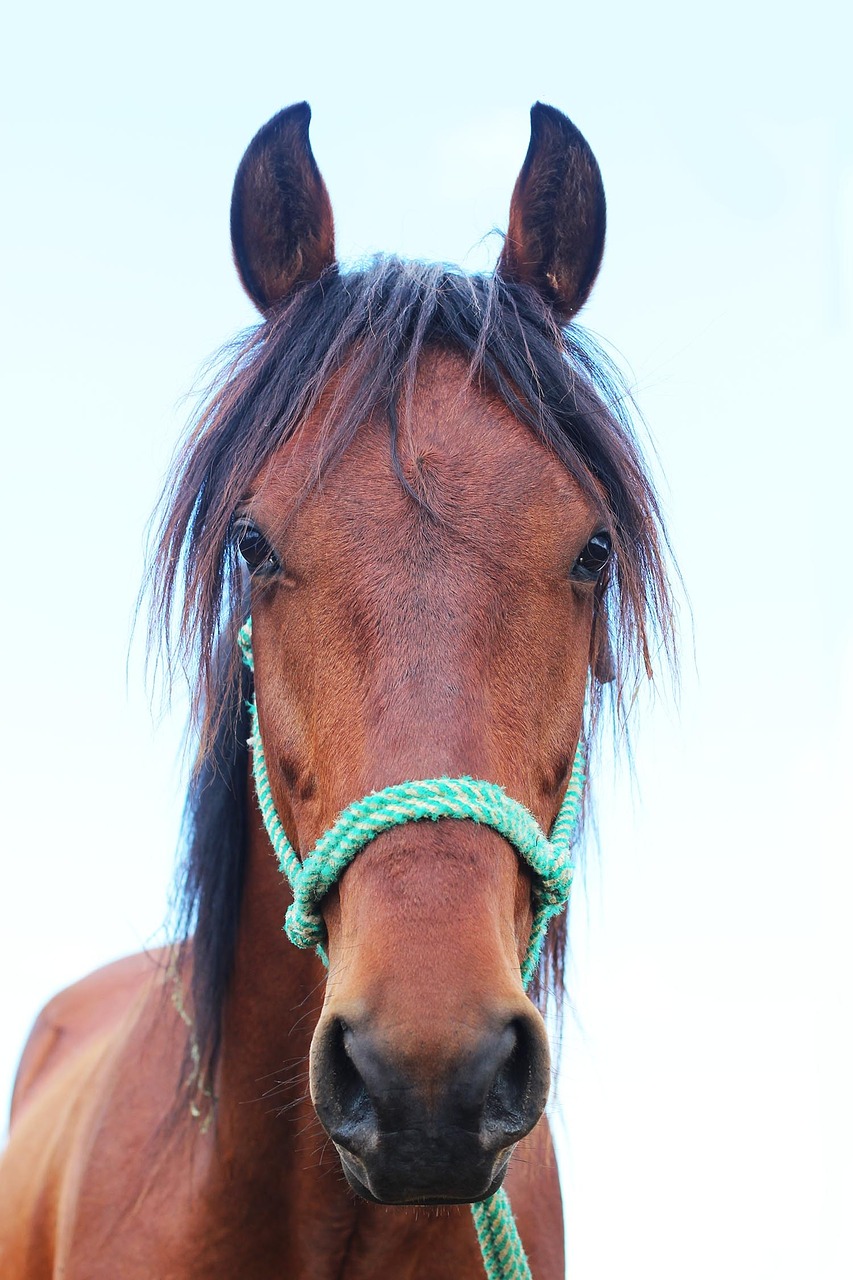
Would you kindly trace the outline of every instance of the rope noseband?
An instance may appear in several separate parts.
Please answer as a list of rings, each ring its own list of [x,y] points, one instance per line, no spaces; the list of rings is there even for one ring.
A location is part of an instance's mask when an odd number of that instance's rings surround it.
[[[261,814],[281,870],[291,886],[293,901],[286,914],[285,930],[292,943],[301,948],[315,947],[324,965],[329,965],[325,950],[326,932],[319,904],[358,853],[380,833],[408,822],[446,818],[471,820],[495,830],[513,846],[534,872],[532,930],[520,972],[525,988],[535,973],[549,921],[567,905],[575,870],[570,851],[577,827],[585,781],[585,752],[579,742],[568,787],[549,839],[531,812],[495,783],[466,777],[417,780],[392,785],[349,804],[304,858],[300,858],[288,839],[273,800],[259,725],[256,694],[249,706],[254,781]],[[506,1192],[501,1190],[486,1201],[471,1206],[488,1280],[530,1280],[530,1272]],[[253,673],[252,622],[249,617],[237,636],[244,663]]]

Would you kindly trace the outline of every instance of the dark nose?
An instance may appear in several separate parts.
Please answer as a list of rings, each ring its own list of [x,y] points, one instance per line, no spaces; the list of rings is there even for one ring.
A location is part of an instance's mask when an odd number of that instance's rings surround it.
[[[386,1203],[469,1202],[492,1195],[501,1183],[512,1148],[538,1121],[547,1099],[550,1069],[547,1042],[541,1020],[530,1008],[483,1031],[473,1044],[431,1065],[428,1054],[396,1051],[366,1025],[333,1015],[319,1025],[312,1051],[312,1093],[318,1117],[338,1148],[349,1181],[363,1196]]]

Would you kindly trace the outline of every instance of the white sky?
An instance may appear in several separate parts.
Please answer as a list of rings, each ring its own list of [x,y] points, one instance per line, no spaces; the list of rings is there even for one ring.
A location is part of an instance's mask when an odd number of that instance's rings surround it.
[[[439,2],[417,11],[368,4],[290,15],[285,6],[154,3],[133,11],[103,3],[19,9],[5,27],[4,103],[2,475],[6,538],[3,649],[0,1098],[7,1095],[22,1041],[40,1002],[91,967],[156,939],[165,913],[180,803],[180,712],[153,728],[137,647],[125,675],[130,620],[141,575],[143,533],[204,358],[254,316],[229,264],[228,205],[235,166],[255,129],[281,106],[305,97],[313,104],[313,145],[333,198],[342,258],[380,249],[486,267],[494,260],[513,182],[527,146],[529,105],[538,98],[563,108],[585,132],[601,162],[609,203],[609,251],[585,322],[624,353],[660,455],[664,499],[695,622],[685,632],[683,696],[647,708],[635,733],[636,779],[605,766],[598,781],[601,851],[574,906],[572,997],[577,1013],[567,1029],[560,1102],[570,1280],[845,1277],[853,1273],[849,902],[853,612],[850,600],[850,342],[853,323],[853,119],[849,92],[850,10],[820,0],[807,8],[724,1],[693,15],[683,4],[537,5],[514,11]]]

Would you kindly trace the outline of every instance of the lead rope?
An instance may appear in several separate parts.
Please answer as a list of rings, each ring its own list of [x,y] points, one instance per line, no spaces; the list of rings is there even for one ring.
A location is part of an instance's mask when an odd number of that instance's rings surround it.
[[[320,910],[321,901],[359,851],[383,831],[408,822],[446,818],[467,819],[492,828],[512,844],[534,871],[532,929],[520,973],[526,989],[532,980],[550,920],[566,906],[575,872],[570,849],[577,829],[585,782],[585,751],[578,743],[569,784],[549,839],[531,812],[494,783],[468,777],[416,780],[393,785],[350,804],[302,860],[289,841],[274,804],[260,731],[255,697],[248,705],[254,781],[261,814],[280,868],[290,884],[294,899],[286,914],[284,930],[293,944],[304,949],[314,946],[324,965],[328,966],[325,928]],[[488,1280],[532,1280],[507,1193],[502,1189],[485,1201],[470,1206]],[[251,617],[237,633],[244,664],[254,673]]]

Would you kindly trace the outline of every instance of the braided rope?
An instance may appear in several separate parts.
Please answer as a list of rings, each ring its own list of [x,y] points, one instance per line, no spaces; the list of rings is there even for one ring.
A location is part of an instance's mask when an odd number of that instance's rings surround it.
[[[532,980],[550,920],[562,910],[568,901],[574,872],[571,849],[578,823],[585,782],[585,751],[578,743],[569,784],[549,839],[531,812],[495,783],[466,777],[425,779],[392,785],[350,804],[302,860],[295,851],[280,820],[271,791],[255,698],[249,705],[254,780],[259,807],[280,868],[290,884],[294,899],[286,913],[285,930],[290,941],[299,948],[315,947],[324,964],[328,964],[324,946],[326,935],[319,904],[360,850],[383,831],[414,821],[450,818],[474,821],[497,831],[517,850],[534,871],[532,928],[520,974],[526,988]],[[470,1206],[488,1280],[530,1280],[530,1272],[506,1191],[500,1190],[486,1201]],[[249,617],[237,636],[244,663],[253,673],[252,622]]]
[[[529,1265],[518,1232],[508,1195],[503,1188],[486,1200],[470,1206],[488,1280],[531,1280]]]

